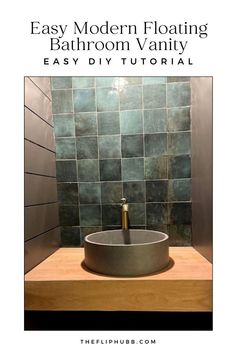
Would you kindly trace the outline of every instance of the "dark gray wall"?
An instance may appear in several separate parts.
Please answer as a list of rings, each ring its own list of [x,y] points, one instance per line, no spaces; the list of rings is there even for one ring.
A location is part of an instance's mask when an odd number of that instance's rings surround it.
[[[212,170],[213,172],[212,163],[212,78],[208,77],[195,77],[191,79],[192,105],[192,242],[194,247],[204,256],[210,261],[212,261]]]
[[[25,273],[31,269],[55,251],[60,246],[60,235],[57,196],[56,175],[55,145],[53,131],[52,108],[51,98],[50,79],[46,77],[31,77],[25,79],[25,177]]]

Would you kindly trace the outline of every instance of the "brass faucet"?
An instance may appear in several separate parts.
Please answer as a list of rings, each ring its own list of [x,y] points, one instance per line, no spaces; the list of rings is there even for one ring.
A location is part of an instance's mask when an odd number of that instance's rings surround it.
[[[129,225],[128,218],[128,205],[127,200],[126,198],[122,198],[121,201],[121,209],[122,225],[122,229],[124,230],[128,230],[128,223]]]

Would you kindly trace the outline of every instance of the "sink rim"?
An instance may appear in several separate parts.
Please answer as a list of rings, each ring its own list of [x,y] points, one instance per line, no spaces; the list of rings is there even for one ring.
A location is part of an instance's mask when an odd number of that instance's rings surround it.
[[[119,247],[127,247],[142,246],[161,243],[168,240],[169,238],[170,237],[166,234],[162,232],[155,230],[135,229],[121,230],[123,229],[116,229],[112,230],[108,230],[98,231],[85,236],[84,241],[85,242],[99,246]],[[145,231],[153,233],[157,233],[164,237],[163,238],[159,240],[148,242],[147,242],[128,244],[119,243],[115,244],[109,243],[103,243],[92,241],[88,238],[91,237],[91,236],[106,232],[107,233],[111,233],[115,231],[129,231],[129,230],[141,232],[145,232]]]

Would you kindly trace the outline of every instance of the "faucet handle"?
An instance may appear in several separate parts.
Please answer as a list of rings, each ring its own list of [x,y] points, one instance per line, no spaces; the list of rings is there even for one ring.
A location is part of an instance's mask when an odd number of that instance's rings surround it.
[[[123,205],[127,203],[127,198],[123,197],[122,199],[121,197],[121,205]]]

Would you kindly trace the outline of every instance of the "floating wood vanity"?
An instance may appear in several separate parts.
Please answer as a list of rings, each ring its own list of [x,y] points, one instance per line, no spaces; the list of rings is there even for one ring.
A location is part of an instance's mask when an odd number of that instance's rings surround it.
[[[171,260],[169,268],[162,272],[147,276],[128,278],[106,276],[93,273],[83,267],[84,250],[80,248],[61,248],[25,275],[25,310],[96,310],[119,311],[124,310],[139,311],[212,311],[212,265],[192,247],[170,247],[170,254]]]

